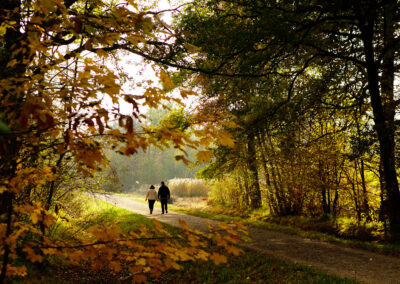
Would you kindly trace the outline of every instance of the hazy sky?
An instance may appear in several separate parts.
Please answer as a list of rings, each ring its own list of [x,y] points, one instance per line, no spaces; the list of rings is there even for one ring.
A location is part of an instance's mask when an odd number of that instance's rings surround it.
[[[133,54],[129,55],[124,55],[121,60],[120,67],[134,79],[123,85],[123,88],[126,93],[138,95],[142,94],[146,90],[142,87],[137,86],[138,82],[149,80],[153,81],[155,85],[161,87],[158,83],[158,79],[155,74],[155,73],[150,64],[144,63],[141,57]],[[158,3],[158,7],[151,10],[154,11],[167,10],[176,7],[180,5],[179,3],[189,2],[190,1],[164,0],[160,0]],[[172,12],[167,12],[160,14],[160,18],[167,24],[172,21]],[[131,105],[121,101],[120,106],[121,112],[128,114],[132,111]],[[105,100],[105,104],[110,104],[110,101]]]
[[[121,57],[121,59],[118,64],[120,68],[129,75],[133,79],[123,85],[123,89],[125,93],[137,95],[141,95],[146,89],[137,85],[138,83],[150,80],[154,82],[153,85],[160,87],[160,84],[158,84],[158,79],[155,74],[155,73],[150,64],[144,63],[141,57],[137,55],[124,53]],[[174,0],[171,1],[167,0],[158,0],[157,3],[157,8],[150,9],[153,11],[167,10],[177,6],[178,1]],[[124,101],[120,99],[120,109],[122,113],[126,114],[130,114],[132,111],[132,106]],[[160,13],[160,18],[166,23],[170,23],[172,18],[172,12],[166,12],[161,14]],[[103,105],[107,108],[111,108],[112,104],[111,100],[105,96],[103,100]],[[115,69],[110,63],[110,68]]]

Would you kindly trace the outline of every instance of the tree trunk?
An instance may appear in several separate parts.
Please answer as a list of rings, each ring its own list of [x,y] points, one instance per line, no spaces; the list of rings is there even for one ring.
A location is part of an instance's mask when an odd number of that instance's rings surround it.
[[[248,136],[247,147],[248,149],[247,162],[250,175],[250,186],[249,190],[250,194],[250,206],[252,209],[256,209],[260,208],[262,203],[261,200],[261,194],[258,176],[257,160],[255,146],[255,138],[253,134],[252,134]]]
[[[277,156],[273,147],[274,147],[272,141],[271,136],[266,131],[266,136],[268,139],[268,143],[269,143],[272,154],[272,158],[269,159],[269,164],[271,169],[271,173],[272,183],[274,188],[274,192],[273,192],[276,203],[274,207],[276,208],[275,212],[279,215],[281,215],[285,214],[285,208],[287,208],[285,195],[283,189],[282,178],[280,173],[280,169],[276,165],[276,158]]]
[[[364,162],[362,158],[361,157],[360,166],[360,171],[362,187],[363,195],[363,211],[366,217],[366,221],[371,221],[370,210],[369,204],[368,201],[368,195],[366,187],[365,175]]]
[[[385,74],[381,82],[382,90],[382,94],[379,87],[379,72],[377,63],[375,61],[376,56],[374,52],[373,38],[374,26],[374,15],[359,15],[366,18],[365,22],[361,17],[360,28],[363,42],[366,61],[369,94],[371,99],[371,104],[373,112],[375,127],[379,144],[381,160],[383,165],[384,187],[387,195],[389,220],[391,237],[393,240],[400,241],[400,195],[395,164],[395,143],[394,108],[395,106],[393,98],[394,58],[394,14],[396,10],[396,1],[392,0],[385,4],[384,15],[385,19],[384,42],[384,48],[386,51],[383,58],[382,73]]]
[[[265,140],[262,134],[260,133],[257,140],[259,145],[261,160],[262,165],[264,172],[265,180],[266,184],[267,198],[268,205],[270,209],[270,212],[275,212],[276,210],[276,206],[274,206],[272,190],[271,185],[271,181],[269,173],[269,170],[267,166],[267,163],[264,145],[265,145]]]
[[[6,227],[6,232],[5,236],[7,237],[11,234],[12,230],[12,226],[13,204],[13,194],[8,192],[5,192],[2,196],[2,202],[6,207],[1,208],[4,210],[6,217],[4,221],[5,221]],[[0,278],[0,282],[1,284],[5,283],[7,271],[7,266],[9,263],[10,248],[8,244],[4,245],[2,260],[2,264]]]
[[[247,172],[245,167],[243,165],[242,167],[243,176],[244,186],[243,197],[243,201],[246,207],[250,206],[249,205],[249,180]]]

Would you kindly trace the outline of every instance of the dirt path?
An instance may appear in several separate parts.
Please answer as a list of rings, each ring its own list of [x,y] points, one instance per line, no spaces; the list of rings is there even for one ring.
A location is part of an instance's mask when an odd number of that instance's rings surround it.
[[[251,237],[254,241],[249,243],[245,243],[244,246],[258,251],[264,253],[269,256],[276,257],[291,262],[306,265],[324,271],[331,274],[358,280],[363,283],[383,283],[391,284],[400,283],[400,259],[357,249],[347,248],[339,245],[317,240],[312,240],[305,238],[273,231],[250,227],[248,229]],[[133,201],[123,197],[98,195],[97,197],[117,206],[128,210],[175,226],[179,226],[179,219],[183,220],[191,227],[199,230],[206,231],[206,219],[194,216],[187,215],[169,211],[169,213],[161,215],[160,204],[156,203],[153,215],[149,214],[148,206],[142,203]],[[214,225],[217,221],[209,221]]]

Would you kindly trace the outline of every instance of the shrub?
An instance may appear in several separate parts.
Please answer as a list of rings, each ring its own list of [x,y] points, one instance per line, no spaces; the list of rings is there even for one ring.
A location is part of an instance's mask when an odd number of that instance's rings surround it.
[[[228,206],[234,204],[242,209],[246,207],[245,204],[246,203],[240,190],[235,179],[227,176],[222,179],[215,179],[210,182],[210,192],[209,197],[211,202],[221,205],[226,205]]]
[[[366,241],[372,241],[377,240],[384,239],[384,227],[382,222],[359,222],[353,218],[339,218],[337,221],[338,232],[341,237],[349,238],[353,238]]]

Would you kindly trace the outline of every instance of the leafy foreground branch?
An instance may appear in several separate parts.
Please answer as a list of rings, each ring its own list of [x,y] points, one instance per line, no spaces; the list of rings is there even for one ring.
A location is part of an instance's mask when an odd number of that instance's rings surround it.
[[[59,212],[58,217],[54,214],[52,219],[46,219],[50,234],[44,236],[40,230],[35,230],[35,224],[20,224],[20,229],[13,234],[6,241],[11,249],[10,254],[13,261],[8,267],[8,279],[13,280],[22,279],[27,276],[29,271],[28,267],[36,268],[45,267],[54,260],[62,261],[63,265],[77,267],[86,265],[88,269],[98,271],[108,271],[117,278],[134,283],[144,282],[148,279],[157,279],[165,272],[171,269],[180,270],[183,262],[203,260],[207,261],[211,260],[216,265],[227,262],[226,254],[232,254],[237,256],[244,251],[234,246],[241,240],[241,235],[246,232],[243,226],[238,224],[234,228],[222,223],[219,228],[209,227],[209,233],[204,233],[190,228],[181,220],[181,224],[185,229],[180,232],[168,230],[156,220],[145,222],[137,217],[130,215],[122,216],[122,210],[116,210],[103,204],[102,209],[91,220],[86,217],[73,220]],[[36,207],[32,206],[29,216],[34,216]],[[39,217],[31,223],[36,223],[45,221]],[[97,206],[95,202],[89,200],[93,206]],[[24,238],[23,246],[19,245]],[[25,208],[24,212],[28,212],[29,208]],[[207,248],[213,247],[212,252]]]

